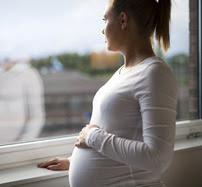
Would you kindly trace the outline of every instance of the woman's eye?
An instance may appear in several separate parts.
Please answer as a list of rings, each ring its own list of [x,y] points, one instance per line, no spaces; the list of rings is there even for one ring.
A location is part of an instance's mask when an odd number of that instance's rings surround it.
[[[106,19],[104,18],[103,19],[103,20],[106,24]]]

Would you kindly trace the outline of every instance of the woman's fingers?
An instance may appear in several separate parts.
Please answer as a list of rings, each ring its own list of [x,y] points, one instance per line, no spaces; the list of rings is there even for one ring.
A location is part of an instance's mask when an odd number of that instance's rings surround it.
[[[77,141],[74,145],[79,148],[87,148],[87,145],[85,144],[85,140],[80,140],[82,141]]]
[[[47,167],[45,167],[49,170],[67,170],[70,168],[65,165],[59,164],[55,164],[57,165],[51,165]]]
[[[100,127],[94,124],[88,124],[84,127],[83,127],[79,134],[78,138],[77,136],[77,141],[74,145],[79,148],[88,148],[88,146],[86,144],[85,140],[87,136],[89,131],[91,128],[95,127],[99,128]]]
[[[60,164],[55,164],[57,165],[51,165],[47,167],[45,167],[49,170],[61,170],[62,168]]]
[[[76,148],[77,147],[81,147],[80,143],[75,143]]]
[[[95,124],[89,126],[94,127],[101,128],[97,125],[93,125]]]
[[[44,162],[37,165],[39,167],[45,167],[50,165],[52,163],[49,161],[45,162]]]
[[[69,168],[70,163],[69,162],[68,158],[62,157],[57,157],[55,158],[50,160],[42,163],[37,165],[39,166],[37,167],[41,167],[44,168],[44,167],[50,170],[68,170]]]
[[[58,163],[58,159],[56,158],[49,160],[44,162],[37,165],[39,167],[46,167],[52,164],[57,164]]]
[[[95,127],[100,128],[98,125],[92,124],[87,124],[86,127],[90,128]]]

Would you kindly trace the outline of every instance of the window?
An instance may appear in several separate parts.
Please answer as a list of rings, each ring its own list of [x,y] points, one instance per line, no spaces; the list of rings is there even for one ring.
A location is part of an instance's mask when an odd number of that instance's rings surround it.
[[[183,1],[177,0],[179,1],[173,1],[172,9],[171,24],[171,47],[168,51],[164,57],[166,61],[170,66],[173,70],[175,74],[178,86],[178,92],[177,115],[177,121],[189,120],[198,119],[198,90],[197,86],[198,82],[198,73],[197,75],[198,66],[197,51],[198,53],[197,44],[197,18],[196,5],[196,1],[191,1],[187,0]]]
[[[106,1],[100,0],[95,1],[91,0],[85,1],[78,0],[72,1],[53,0],[51,3],[46,1],[32,0],[28,1],[22,0],[16,0],[10,1],[2,0],[0,6],[0,16],[5,18],[0,21],[0,44],[1,56],[0,61],[1,65],[0,82],[1,91],[0,96],[0,126],[1,130],[0,143],[2,145],[17,143],[24,141],[39,140],[75,134],[86,124],[88,123],[91,115],[93,97],[97,90],[104,84],[117,68],[123,64],[123,58],[117,54],[106,52],[104,38],[101,32],[104,25],[102,18],[103,11],[105,7]],[[156,54],[164,59],[174,71],[178,85],[178,94],[177,119],[179,121],[198,119],[199,115],[198,105],[199,101],[198,87],[200,78],[198,72],[199,67],[198,62],[197,29],[197,5],[196,1],[183,0],[176,0],[173,4],[171,24],[171,47],[166,54],[163,54],[157,46],[155,48]],[[30,63],[29,67],[26,62]]]

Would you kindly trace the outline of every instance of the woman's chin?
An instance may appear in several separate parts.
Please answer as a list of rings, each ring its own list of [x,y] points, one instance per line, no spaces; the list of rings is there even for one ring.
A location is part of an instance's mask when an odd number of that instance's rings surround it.
[[[106,47],[108,51],[114,52],[118,52],[118,50],[116,46],[115,45],[111,45],[107,42],[106,41],[107,46]]]
[[[113,46],[107,45],[107,50],[109,51],[113,51],[115,50],[111,47]]]

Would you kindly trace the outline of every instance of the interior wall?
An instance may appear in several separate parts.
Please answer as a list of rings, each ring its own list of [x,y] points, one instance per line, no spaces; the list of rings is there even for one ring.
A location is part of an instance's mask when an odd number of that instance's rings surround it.
[[[171,164],[167,171],[163,174],[162,179],[167,186],[168,187],[202,187],[202,148],[198,149],[186,150],[175,152],[172,163]]]

